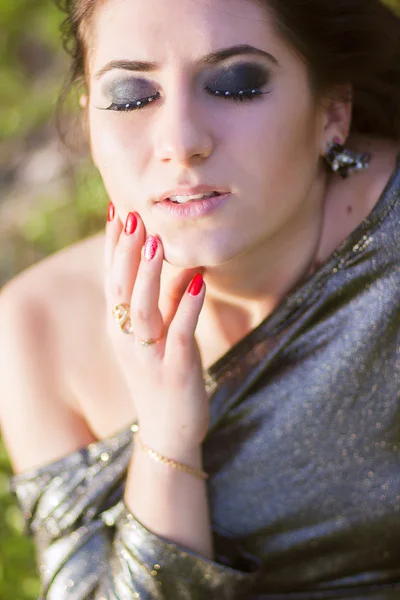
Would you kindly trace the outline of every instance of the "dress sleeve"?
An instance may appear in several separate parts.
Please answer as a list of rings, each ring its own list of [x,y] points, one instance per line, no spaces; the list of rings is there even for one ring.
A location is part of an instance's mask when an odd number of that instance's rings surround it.
[[[239,598],[253,588],[258,566],[236,553],[235,564],[216,551],[216,561],[209,560],[194,552],[156,535],[144,527],[129,511],[123,500],[124,484],[132,450],[130,436],[91,445],[49,465],[13,477],[12,489],[18,500],[26,523],[26,534],[34,537],[42,588],[40,600],[131,600],[137,598],[148,600],[203,600]]]

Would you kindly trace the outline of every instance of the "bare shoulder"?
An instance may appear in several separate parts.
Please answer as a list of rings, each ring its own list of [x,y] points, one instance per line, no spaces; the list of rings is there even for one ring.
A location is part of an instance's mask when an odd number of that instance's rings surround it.
[[[88,306],[93,305],[93,313],[103,311],[101,280],[104,236],[98,234],[60,251],[24,271],[4,286],[0,298],[0,335],[2,340],[0,362],[0,414],[2,430],[15,470],[21,471],[53,461],[94,440],[94,436],[85,420],[74,407],[71,396],[68,361],[72,360],[74,352],[91,333],[90,327],[97,314],[87,321],[88,327],[82,327],[82,315],[87,314]]]
[[[0,298],[3,306],[9,305],[4,312],[14,313],[20,322],[24,322],[32,336],[46,342],[45,349],[54,359],[59,361],[60,371],[70,376],[69,366],[78,349],[86,346],[86,340],[90,339],[93,345],[102,334],[101,319],[105,309],[105,299],[102,281],[104,271],[103,266],[104,234],[101,233],[79,241],[59,251],[28,268],[14,278],[3,288]]]
[[[101,278],[102,272],[102,263],[104,244],[104,233],[99,233],[90,237],[86,238],[58,251],[26,269],[12,279],[2,290],[7,292],[12,289],[14,294],[28,286],[34,291],[39,293],[43,292],[42,286],[44,282],[52,287],[56,284],[58,284],[70,276],[74,277],[83,277],[88,283],[97,281]]]

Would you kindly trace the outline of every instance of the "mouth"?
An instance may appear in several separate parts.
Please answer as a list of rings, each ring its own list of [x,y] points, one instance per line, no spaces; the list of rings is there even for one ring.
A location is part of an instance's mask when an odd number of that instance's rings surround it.
[[[171,202],[175,204],[185,204],[189,202],[193,202],[200,201],[220,196],[220,193],[214,191],[214,192],[200,194],[186,195],[174,195],[167,198],[164,200]]]
[[[229,190],[211,186],[198,185],[194,187],[182,187],[167,191],[158,197],[157,202],[169,202],[175,204],[183,204],[195,202],[200,202],[221,196],[229,193]]]
[[[187,193],[180,192],[167,195],[161,199],[156,204],[157,208],[160,210],[169,218],[189,219],[190,220],[197,219],[214,214],[222,208],[231,198],[231,193],[214,190],[195,192]]]

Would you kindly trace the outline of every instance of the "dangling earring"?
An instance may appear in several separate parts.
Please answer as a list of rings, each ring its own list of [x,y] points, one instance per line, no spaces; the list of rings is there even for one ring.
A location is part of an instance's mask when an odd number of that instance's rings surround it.
[[[337,172],[344,178],[346,178],[353,173],[369,167],[369,162],[371,158],[371,154],[367,152],[360,154],[358,154],[348,149],[345,149],[341,143],[339,138],[335,137],[328,148],[327,153],[324,157],[332,170],[332,171]]]

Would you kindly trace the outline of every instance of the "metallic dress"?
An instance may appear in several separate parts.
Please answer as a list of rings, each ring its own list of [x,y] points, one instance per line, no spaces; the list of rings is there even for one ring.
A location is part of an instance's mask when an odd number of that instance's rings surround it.
[[[13,486],[26,520],[27,532],[35,538],[42,585],[41,599],[51,600],[214,600],[243,598],[257,600],[400,600],[400,154],[395,169],[373,211],[340,245],[317,271],[294,287],[275,311],[204,373],[211,406],[211,424],[203,446],[204,469],[209,473],[208,488],[215,552],[213,561],[150,532],[130,513],[124,502],[124,486],[133,444],[131,428],[75,452],[58,461],[13,477]]]

